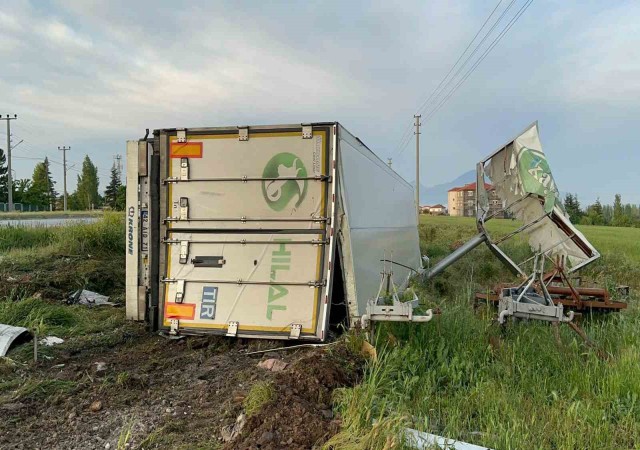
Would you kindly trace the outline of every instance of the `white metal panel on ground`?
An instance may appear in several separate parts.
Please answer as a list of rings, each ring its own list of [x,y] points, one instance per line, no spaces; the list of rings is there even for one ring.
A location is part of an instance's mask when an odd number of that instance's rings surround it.
[[[381,260],[385,258],[417,270],[421,268],[421,260],[417,224],[417,215],[412,187],[351,134],[341,127],[339,134],[339,171],[342,206],[347,217],[348,231],[343,238],[350,241],[342,246],[349,248],[350,254],[343,269],[346,273],[347,283],[346,289],[355,291],[356,303],[350,298],[350,305],[351,314],[358,317],[365,313],[368,300],[374,298],[380,285]],[[412,271],[399,265],[393,265],[394,282],[401,287],[405,287]],[[349,287],[349,279],[353,280],[354,286]]]
[[[5,356],[11,345],[18,337],[24,333],[28,332],[27,328],[22,327],[18,327],[2,324],[0,324],[0,357]]]
[[[324,337],[320,324],[321,291],[326,283],[327,236],[329,128],[314,130],[311,139],[304,139],[301,132],[281,131],[250,133],[248,140],[240,141],[237,134],[190,133],[185,142],[177,142],[177,136],[170,137],[166,186],[170,212],[166,230],[166,261],[162,308],[163,325],[169,327],[171,320],[179,320],[180,330],[226,330],[231,322],[238,322],[238,336],[280,336],[289,334],[293,325],[301,326],[302,337]]]

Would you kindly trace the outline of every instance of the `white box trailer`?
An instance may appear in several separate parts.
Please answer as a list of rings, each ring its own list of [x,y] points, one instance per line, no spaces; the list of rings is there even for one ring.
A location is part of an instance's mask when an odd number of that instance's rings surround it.
[[[214,333],[240,337],[325,340],[332,308],[337,315],[341,307],[351,327],[361,319],[426,320],[424,316],[415,317],[407,304],[381,305],[378,300],[383,260],[393,260],[393,280],[402,290],[413,272],[422,270],[413,188],[361,142],[337,122],[296,125],[173,129],[154,130],[153,135],[127,143],[127,318],[147,321],[152,329],[184,334]]]

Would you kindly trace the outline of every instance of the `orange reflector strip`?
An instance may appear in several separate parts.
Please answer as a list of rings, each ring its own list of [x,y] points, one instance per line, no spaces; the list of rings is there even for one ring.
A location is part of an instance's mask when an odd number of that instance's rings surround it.
[[[203,142],[187,142],[183,143],[175,142],[171,142],[170,149],[170,158],[202,158],[203,150]]]
[[[165,318],[170,319],[193,320],[195,316],[195,309],[196,305],[194,304],[179,303],[167,302],[165,310]]]

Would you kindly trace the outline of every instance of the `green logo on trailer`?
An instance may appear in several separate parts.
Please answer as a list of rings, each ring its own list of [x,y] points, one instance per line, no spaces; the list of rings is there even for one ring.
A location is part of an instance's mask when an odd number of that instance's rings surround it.
[[[281,211],[293,202],[296,209],[303,201],[306,195],[307,187],[307,179],[290,179],[293,178],[307,178],[307,171],[301,160],[296,155],[286,152],[274,155],[265,166],[262,177],[270,179],[262,181],[262,190],[265,200],[271,209],[277,211]]]

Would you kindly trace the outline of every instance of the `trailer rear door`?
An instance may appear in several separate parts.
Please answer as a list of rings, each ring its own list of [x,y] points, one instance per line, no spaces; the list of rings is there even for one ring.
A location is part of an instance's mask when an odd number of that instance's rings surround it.
[[[160,249],[160,327],[184,332],[206,332],[251,337],[294,337],[323,339],[329,291],[327,285],[333,203],[331,199],[333,172],[333,126],[299,127],[280,128],[160,130],[156,136],[160,151],[160,211],[162,243]]]

